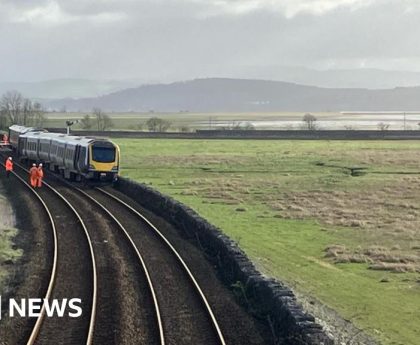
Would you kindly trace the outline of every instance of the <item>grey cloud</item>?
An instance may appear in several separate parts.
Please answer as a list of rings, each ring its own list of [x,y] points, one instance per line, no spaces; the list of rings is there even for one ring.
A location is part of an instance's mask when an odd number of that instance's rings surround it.
[[[140,1],[128,0],[56,1],[60,9],[53,9],[63,18],[75,20],[51,21],[51,17],[35,16],[32,20],[20,22],[10,20],[10,15],[48,6],[52,1],[45,0],[23,1],[8,1],[0,2],[0,40],[5,43],[0,46],[0,78],[4,80],[33,80],[63,77],[110,78],[130,78],[159,81],[215,76],[245,76],[244,71],[250,66],[303,65],[309,67],[334,67],[343,68],[364,64],[368,67],[411,69],[420,69],[420,48],[416,43],[420,31],[417,27],[420,9],[412,0],[392,0],[370,1],[368,5],[360,6],[360,1],[341,0],[342,6],[324,8],[324,12],[306,10],[298,12],[292,7],[294,3],[303,8],[311,3],[323,7],[329,0],[312,1],[304,0],[283,2],[289,5],[282,8],[273,6],[277,1],[253,1],[260,5],[251,10],[239,13],[228,11],[214,11],[221,1],[183,0],[144,0]],[[239,1],[224,1],[226,5],[239,4]],[[295,12],[293,16],[287,14],[287,10]],[[115,20],[110,20],[112,15],[116,15]]]

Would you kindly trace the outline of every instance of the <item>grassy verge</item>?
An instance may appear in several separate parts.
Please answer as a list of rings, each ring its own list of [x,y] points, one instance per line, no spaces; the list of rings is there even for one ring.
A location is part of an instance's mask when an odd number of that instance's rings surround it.
[[[420,231],[420,169],[417,158],[420,147],[419,142],[270,141],[140,140],[120,139],[123,158],[122,175],[147,183],[189,205],[236,240],[263,272],[287,282],[298,291],[318,299],[385,344],[416,345],[420,336]],[[363,175],[355,177],[351,175],[351,167],[364,167]]]

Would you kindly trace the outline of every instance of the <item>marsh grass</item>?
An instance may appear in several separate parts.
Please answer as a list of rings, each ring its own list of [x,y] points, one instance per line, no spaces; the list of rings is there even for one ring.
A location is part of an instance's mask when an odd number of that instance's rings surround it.
[[[350,141],[313,141],[169,140],[128,140],[120,139],[123,159],[122,175],[145,182],[187,204],[238,242],[255,263],[265,274],[279,278],[307,296],[313,296],[385,344],[417,345],[420,338],[420,273],[420,166],[418,158],[420,143],[412,141]],[[366,173],[361,176],[351,176],[348,167],[362,167]]]

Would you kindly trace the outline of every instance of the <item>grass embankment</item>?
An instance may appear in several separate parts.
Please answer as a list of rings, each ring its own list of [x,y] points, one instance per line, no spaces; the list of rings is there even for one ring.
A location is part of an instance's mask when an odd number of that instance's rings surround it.
[[[13,243],[13,239],[16,235],[17,231],[16,229],[12,227],[13,223],[13,212],[4,195],[4,191],[2,189],[0,184],[0,295],[4,292],[6,288],[10,265],[14,263],[22,255],[22,251],[19,249],[15,249]]]
[[[235,239],[263,272],[287,282],[298,291],[318,299],[385,344],[417,345],[420,338],[420,168],[418,161],[419,142],[264,141],[144,140],[122,139],[117,141],[121,146],[123,156],[122,175],[145,182],[187,204]],[[365,175],[354,177],[346,167],[366,167]]]

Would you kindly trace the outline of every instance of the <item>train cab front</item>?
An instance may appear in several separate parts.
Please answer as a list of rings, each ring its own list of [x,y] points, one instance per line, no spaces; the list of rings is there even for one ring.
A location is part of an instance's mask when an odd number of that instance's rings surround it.
[[[115,181],[118,177],[119,167],[119,147],[113,143],[109,141],[95,141],[90,147],[90,151],[89,174],[89,178],[98,181],[102,181],[111,182]]]

